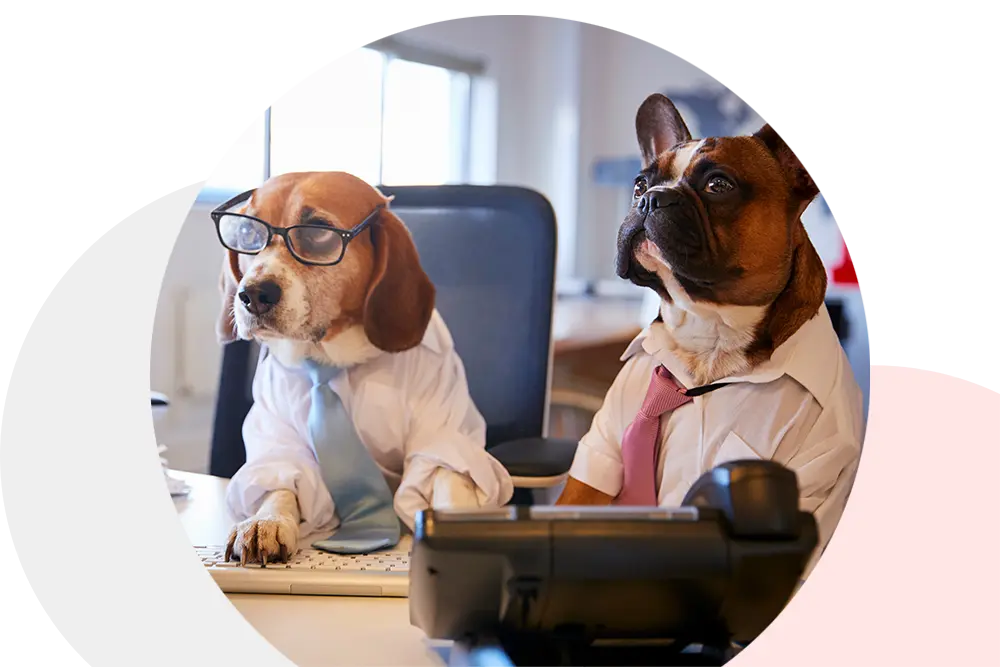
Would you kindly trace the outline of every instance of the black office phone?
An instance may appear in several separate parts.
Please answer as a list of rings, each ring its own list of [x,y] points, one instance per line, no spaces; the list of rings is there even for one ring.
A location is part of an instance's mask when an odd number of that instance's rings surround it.
[[[417,516],[411,561],[409,594],[411,622],[433,639],[455,639],[463,655],[475,657],[477,649],[497,650],[512,664],[723,664],[732,654],[731,647],[751,641],[770,624],[790,598],[818,541],[814,516],[798,510],[798,488],[794,473],[769,461],[735,461],[711,470],[693,485],[680,508],[524,506],[467,512],[426,510]]]

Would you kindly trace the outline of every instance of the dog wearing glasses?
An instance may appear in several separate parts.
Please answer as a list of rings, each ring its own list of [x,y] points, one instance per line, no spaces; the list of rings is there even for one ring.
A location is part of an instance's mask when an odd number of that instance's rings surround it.
[[[340,396],[358,434],[393,491],[396,514],[412,530],[415,512],[431,507],[479,507],[505,504],[513,493],[509,474],[485,449],[485,423],[469,395],[463,367],[446,326],[435,308],[435,288],[422,268],[409,231],[389,207],[390,200],[362,180],[342,171],[283,174],[216,209],[212,215],[225,252],[221,282],[223,301],[216,333],[223,344],[237,339],[258,340],[264,350],[253,383],[254,403],[242,429],[248,458],[227,487],[227,505],[237,521],[229,537],[229,551],[244,564],[284,560],[307,536],[327,534],[339,524],[334,505],[319,472],[307,429],[310,383],[301,366],[307,360],[346,369],[333,390]]]
[[[581,439],[560,504],[594,505],[616,504],[634,480],[661,506],[679,506],[694,481],[713,467],[738,459],[770,459],[792,469],[798,477],[801,509],[814,513],[820,528],[820,553],[841,515],[859,461],[863,423],[860,392],[825,307],[826,271],[801,222],[802,213],[819,192],[813,180],[780,136],[767,124],[752,136],[694,139],[670,99],[656,93],[647,98],[636,113],[635,126],[643,167],[636,177],[632,207],[620,226],[617,249],[617,275],[656,292],[660,299],[659,316],[626,348],[623,365],[588,433]],[[657,377],[665,377],[691,400],[670,411],[657,410]],[[653,433],[630,427],[659,419]]]

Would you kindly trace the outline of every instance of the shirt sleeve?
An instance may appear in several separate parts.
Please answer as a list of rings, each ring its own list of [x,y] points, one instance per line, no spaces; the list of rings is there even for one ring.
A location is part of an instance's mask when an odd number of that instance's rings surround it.
[[[395,509],[402,520],[412,529],[416,512],[434,506],[434,483],[438,470],[446,470],[466,476],[474,485],[479,507],[504,505],[513,494],[513,485],[508,472],[485,448],[486,424],[469,395],[463,364],[451,347],[439,353],[425,349],[408,371],[412,388],[407,397],[411,422],[406,439],[403,476],[395,497]]]
[[[258,366],[252,388],[254,402],[243,425],[243,437],[246,449],[246,463],[237,471],[227,488],[226,499],[229,510],[239,521],[255,514],[267,494],[276,490],[290,490],[297,496],[301,518],[300,530],[303,535],[335,527],[335,517],[333,503],[323,481],[308,437],[296,427],[296,423],[304,424],[308,408],[308,393],[294,383],[294,379],[270,357],[265,357]]]
[[[825,549],[840,519],[855,477],[860,456],[860,434],[838,422],[839,416],[826,409],[800,447],[784,465],[797,473],[801,510],[813,513],[819,533],[817,547],[803,574],[803,579],[810,573]]]
[[[602,406],[595,415],[590,430],[581,438],[569,474],[572,478],[615,498],[620,493],[623,482],[623,466],[621,452],[621,440],[629,421],[638,412],[642,394],[636,395],[634,388],[646,366],[641,355],[630,357],[616,377],[604,399]]]

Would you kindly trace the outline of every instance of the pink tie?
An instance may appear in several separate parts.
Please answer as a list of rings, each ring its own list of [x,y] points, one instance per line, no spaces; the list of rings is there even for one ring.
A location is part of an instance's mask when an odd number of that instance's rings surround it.
[[[616,505],[657,506],[655,474],[656,453],[661,416],[692,400],[692,396],[684,393],[664,366],[659,366],[653,374],[645,398],[637,416],[624,433],[622,445],[624,476],[623,487],[616,500]]]

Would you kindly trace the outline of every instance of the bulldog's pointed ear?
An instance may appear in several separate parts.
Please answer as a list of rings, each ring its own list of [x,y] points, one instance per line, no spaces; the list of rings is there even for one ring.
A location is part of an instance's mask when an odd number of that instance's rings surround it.
[[[814,198],[819,194],[819,190],[799,160],[783,140],[773,129],[769,124],[765,125],[753,135],[764,144],[777,160],[794,197],[799,202],[798,212],[799,216]]]
[[[691,140],[691,134],[675,106],[666,96],[657,93],[649,96],[640,107],[636,116],[636,131],[644,168],[653,163],[660,154],[678,144]]]

